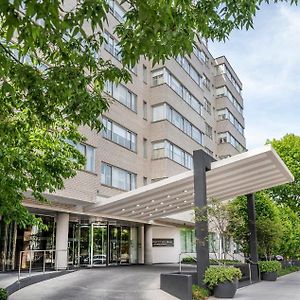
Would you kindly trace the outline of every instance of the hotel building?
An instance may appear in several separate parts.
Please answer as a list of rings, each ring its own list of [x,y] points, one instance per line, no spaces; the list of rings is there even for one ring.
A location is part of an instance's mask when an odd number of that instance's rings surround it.
[[[38,203],[29,197],[24,202],[30,211],[42,217],[49,231],[42,231],[33,227],[25,229],[18,228],[15,224],[6,225],[0,221],[0,269],[5,270],[15,269],[21,263],[23,267],[27,266],[28,256],[19,256],[20,251],[55,249],[64,251],[68,249],[67,253],[56,254],[56,268],[64,268],[66,259],[70,265],[103,265],[172,262],[177,262],[180,252],[195,252],[195,241],[191,215],[192,202],[187,203],[179,199],[175,209],[170,209],[170,203],[166,208],[163,199],[155,199],[155,205],[150,203],[141,209],[137,207],[120,208],[118,213],[114,210],[102,212],[97,203],[105,203],[122,194],[127,195],[131,191],[193,169],[193,151],[201,148],[217,160],[225,158],[245,151],[246,144],[244,134],[245,123],[243,113],[242,83],[225,56],[214,58],[209,51],[205,40],[200,40],[195,43],[191,56],[178,57],[153,66],[151,62],[141,57],[140,62],[131,69],[132,83],[115,85],[107,81],[104,93],[111,103],[109,111],[104,113],[102,120],[106,129],[99,133],[85,127],[80,130],[87,138],[86,143],[77,145],[78,149],[87,158],[84,170],[79,171],[75,177],[65,182],[66,188],[48,196],[49,204]],[[114,27],[123,20],[125,10],[115,1],[110,1],[110,11],[107,25],[104,32],[106,41],[101,52],[102,57],[121,67],[118,38],[114,33]],[[222,243],[212,232],[210,245],[221,254]],[[36,252],[35,263],[39,263],[39,252]],[[50,253],[47,262],[51,262]]]

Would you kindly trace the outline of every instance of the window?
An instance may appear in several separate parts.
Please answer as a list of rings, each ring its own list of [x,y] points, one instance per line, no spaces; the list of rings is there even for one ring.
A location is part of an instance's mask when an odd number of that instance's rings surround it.
[[[80,153],[86,158],[86,163],[84,168],[86,171],[93,172],[95,171],[95,148],[91,146],[84,144],[79,143],[75,145],[75,146]]]
[[[208,238],[209,250],[210,253],[217,253],[219,250],[219,240],[217,234],[213,232],[209,232]]]
[[[229,143],[234,147],[240,152],[244,152],[246,150],[244,146],[243,146],[228,132],[218,133],[218,139],[220,144],[227,143]]]
[[[203,141],[203,133],[186,119],[169,105],[165,103],[160,105],[156,106],[153,107],[153,122],[157,121],[166,120],[166,119],[198,143],[202,145]]]
[[[211,140],[212,138],[212,127],[206,123],[205,122],[206,130],[206,134]]]
[[[180,230],[181,249],[181,252],[184,253],[195,253],[196,251],[196,243],[195,230],[193,229],[185,228]]]
[[[222,109],[217,111],[218,116],[218,120],[226,120],[226,119],[230,121],[239,132],[243,135],[244,133],[244,129],[243,127],[234,116],[227,108]]]
[[[162,84],[166,82],[165,78],[165,74],[164,69],[158,69],[160,70],[156,70],[152,72],[152,82],[153,86],[156,86]]]
[[[145,101],[143,101],[143,119],[146,120],[147,120],[147,102]]]
[[[236,109],[242,114],[243,114],[243,108],[232,94],[228,89],[226,86],[222,86],[224,87],[217,88],[216,91],[216,95],[219,97],[227,97],[233,104]]]
[[[162,104],[164,105],[154,106],[152,109],[152,118],[153,122],[166,119],[166,104]]]
[[[144,138],[143,141],[143,158],[146,159],[147,157],[147,139]]]
[[[105,49],[117,59],[120,61],[121,61],[122,57],[121,53],[121,49],[119,45],[118,46],[118,41],[109,33],[106,31],[105,30],[104,35],[105,40],[104,47]]]
[[[203,84],[209,91],[210,89],[210,81],[206,75],[204,73],[203,76]]]
[[[147,83],[147,68],[144,64],[143,66],[143,79],[144,83]]]
[[[148,182],[147,177],[143,177],[143,184],[144,186],[147,185],[147,180]]]
[[[166,140],[165,141],[153,143],[153,153],[152,158],[155,159],[164,158],[168,158],[184,166],[189,169],[192,169],[192,164],[193,164],[191,155],[175,145]]]
[[[110,120],[105,117],[103,117],[102,122],[105,128],[102,131],[102,136],[126,148],[135,152],[136,152],[136,145],[137,135],[124,127]]]
[[[208,57],[203,50],[199,49],[198,47],[194,45],[193,48],[193,52],[195,55],[201,62],[206,64],[207,66],[209,62],[209,58]]]
[[[113,15],[114,15],[119,22],[123,23],[125,21],[124,17],[125,13],[125,11],[121,6],[116,0],[110,0],[108,1],[109,7],[109,9],[112,14]]]
[[[198,114],[202,116],[202,106],[201,102],[194,97],[173,75],[167,70],[164,68],[162,69],[156,70],[152,72],[152,78],[153,86],[157,86],[157,85],[165,83],[169,85],[185,102],[195,110]]]
[[[134,174],[125,170],[115,167],[106,163],[102,162],[101,167],[101,184],[102,184],[113,187],[123,190],[127,191],[132,190],[136,188],[136,174]]]
[[[242,89],[241,87],[235,79],[234,77],[225,64],[221,64],[216,66],[217,73],[218,75],[222,74],[226,74],[226,75],[229,80],[233,85],[240,95],[242,91]]]
[[[202,85],[202,77],[196,70],[189,62],[186,58],[179,55],[180,56],[177,56],[176,60],[180,65],[189,75],[201,88]]]
[[[137,111],[137,96],[129,90],[128,89],[128,88],[121,84],[117,85],[114,84],[109,81],[108,80],[105,84],[104,91],[109,94],[119,102],[135,112]]]
[[[207,113],[211,115],[211,104],[205,97],[204,100],[204,108],[207,112]]]

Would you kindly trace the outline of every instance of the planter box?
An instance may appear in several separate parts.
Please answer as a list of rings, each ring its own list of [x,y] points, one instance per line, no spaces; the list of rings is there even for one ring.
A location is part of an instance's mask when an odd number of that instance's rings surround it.
[[[267,281],[276,281],[278,276],[277,273],[278,272],[262,272],[261,275],[261,279]]]
[[[191,274],[178,273],[180,272],[176,273],[172,273],[162,274],[160,276],[160,289],[182,300],[192,300],[192,293],[193,275]]]
[[[214,296],[217,298],[233,298],[236,292],[237,288],[237,280],[230,282],[228,281],[223,283],[219,283],[214,289]]]

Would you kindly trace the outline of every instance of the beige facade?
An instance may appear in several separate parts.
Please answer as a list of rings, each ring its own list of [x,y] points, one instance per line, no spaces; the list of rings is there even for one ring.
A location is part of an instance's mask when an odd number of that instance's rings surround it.
[[[185,156],[191,156],[194,150],[202,149],[208,152],[216,159],[232,156],[244,150],[246,146],[244,134],[243,99],[241,95],[242,84],[229,63],[225,57],[213,58],[203,41],[197,42],[193,53],[180,63],[175,59],[169,60],[163,65],[153,65],[142,57],[132,73],[132,82],[125,85],[129,92],[136,95],[136,109],[130,108],[123,104],[128,100],[124,91],[115,93],[110,91],[105,95],[111,100],[110,110],[103,115],[112,123],[114,128],[110,138],[104,137],[102,133],[93,132],[86,128],[81,129],[87,138],[87,144],[94,148],[94,164],[92,172],[86,171],[80,171],[76,177],[67,181],[65,190],[56,193],[61,196],[78,198],[92,202],[99,197],[108,197],[133,188],[131,187],[121,188],[123,178],[108,178],[106,184],[101,173],[101,166],[104,162],[110,166],[117,167],[116,171],[131,173],[135,182],[134,188],[186,171],[193,166],[184,162]],[[100,55],[106,60],[110,60],[118,66],[122,67],[116,51],[117,37],[113,33],[113,29],[118,23],[120,19],[113,9],[108,19],[108,25],[105,30],[110,38],[108,45],[104,45]],[[123,145],[130,143],[125,137],[129,134],[136,136],[136,148],[133,150]],[[159,117],[154,120],[154,112],[153,107],[165,107],[164,112],[158,112]],[[161,149],[155,152],[153,148],[158,147],[161,142],[165,143],[165,150]],[[191,96],[198,101],[188,104]],[[159,72],[164,74],[159,78],[154,78]],[[191,137],[194,129],[196,138]],[[111,176],[117,176],[115,171]],[[173,152],[168,148],[173,147]]]

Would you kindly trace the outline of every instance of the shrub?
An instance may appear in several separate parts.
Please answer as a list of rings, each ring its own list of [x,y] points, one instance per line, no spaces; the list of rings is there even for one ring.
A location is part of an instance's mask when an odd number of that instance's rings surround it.
[[[259,266],[260,272],[278,272],[281,268],[281,263],[277,261],[260,261],[258,262]]]
[[[215,265],[220,265],[218,264],[227,265],[232,265],[241,263],[241,262],[237,260],[221,259],[210,259],[210,264]]]
[[[240,279],[242,276],[240,269],[233,267],[228,267],[220,266],[222,267],[212,266],[207,269],[204,276],[204,282],[208,287],[212,289],[213,288],[220,283],[222,283],[227,281],[232,282],[236,279]]]
[[[288,274],[291,273],[295,272],[300,271],[300,266],[287,266],[289,267],[285,267],[281,269],[277,272],[278,274],[278,276],[283,276]]]
[[[184,263],[195,263],[196,261],[197,260],[193,257],[189,256],[190,257],[186,257],[182,258],[181,262]]]
[[[209,291],[206,289],[200,287],[196,285],[193,285],[192,288],[192,299],[195,300],[203,300],[208,298],[209,296]]]
[[[7,300],[8,298],[8,294],[6,290],[2,288],[0,288],[0,300]]]

